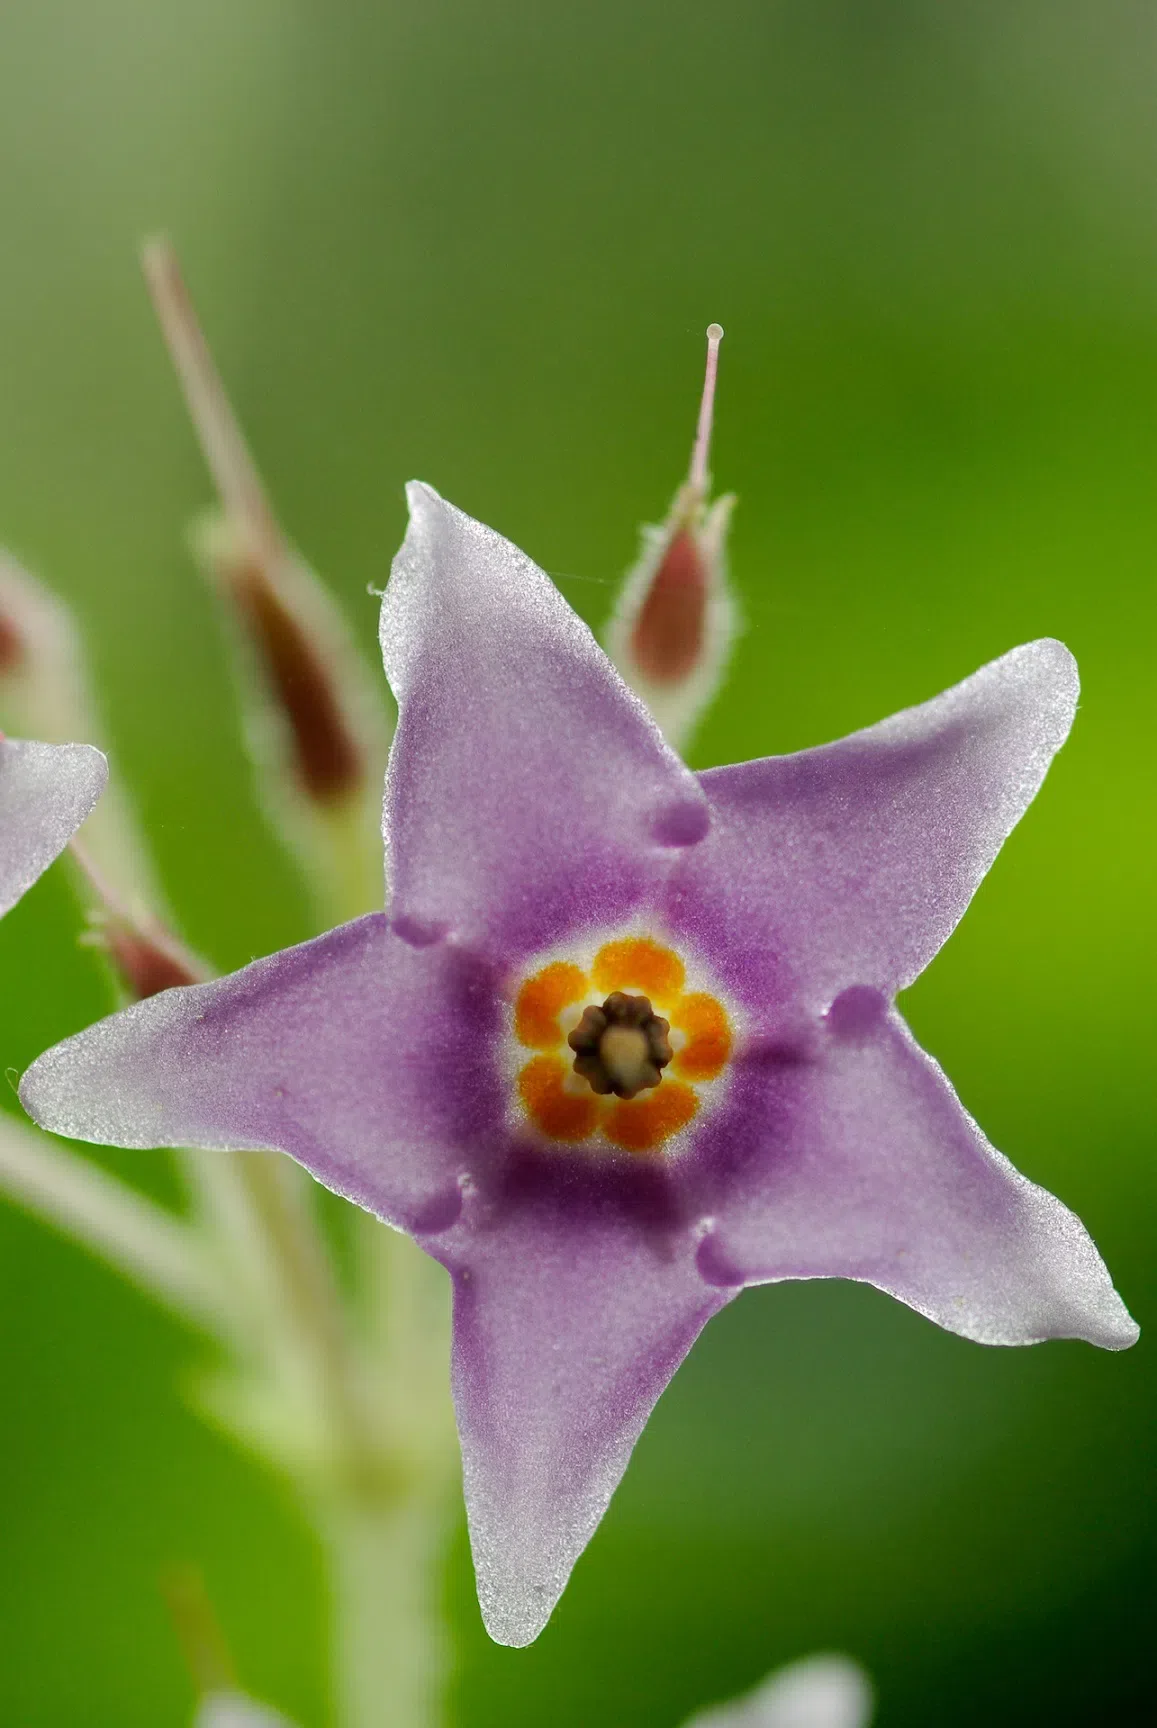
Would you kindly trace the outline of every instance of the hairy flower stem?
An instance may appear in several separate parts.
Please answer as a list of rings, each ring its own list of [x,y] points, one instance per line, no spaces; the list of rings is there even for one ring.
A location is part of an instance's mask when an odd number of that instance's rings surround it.
[[[302,1353],[318,1401],[327,1414],[338,1475],[375,1488],[388,1468],[368,1411],[359,1364],[331,1264],[325,1252],[312,1199],[298,1171],[275,1153],[241,1152],[233,1155],[244,1193],[259,1224],[271,1262],[276,1295],[283,1305],[286,1324]]]
[[[337,1721],[345,1728],[435,1728],[443,1720],[442,1697],[448,1666],[448,1650],[440,1601],[443,1554],[448,1521],[445,1508],[419,1497],[380,1506],[351,1495],[323,1514],[321,1524],[330,1569],[333,1677]]]
[[[379,825],[367,820],[364,800],[351,800],[319,814],[315,824],[315,844],[312,857],[303,864],[303,872],[324,929],[382,909],[384,889]]]

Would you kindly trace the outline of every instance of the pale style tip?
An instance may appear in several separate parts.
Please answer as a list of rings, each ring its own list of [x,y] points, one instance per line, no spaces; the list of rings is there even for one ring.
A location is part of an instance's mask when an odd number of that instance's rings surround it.
[[[141,247],[142,269],[202,452],[227,513],[263,553],[280,550],[281,536],[257,470],[214,361],[183,278],[175,249],[164,236],[148,239]]]
[[[707,353],[703,388],[689,474],[689,485],[700,493],[705,495],[708,485],[708,466],[713,417],[719,346],[724,333],[720,324],[712,323],[707,330]]]

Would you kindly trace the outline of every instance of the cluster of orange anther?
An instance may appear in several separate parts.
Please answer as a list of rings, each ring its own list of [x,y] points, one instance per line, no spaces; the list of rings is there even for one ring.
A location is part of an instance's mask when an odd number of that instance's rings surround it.
[[[585,1141],[597,1133],[613,1145],[638,1154],[652,1151],[690,1122],[700,1105],[696,1085],[715,1079],[723,1070],[731,1050],[731,1028],[723,1006],[712,994],[685,991],[685,967],[678,954],[649,937],[630,936],[608,942],[597,952],[589,971],[571,961],[555,960],[525,980],[515,1001],[514,1032],[520,1044],[537,1053],[522,1068],[517,1081],[521,1102],[534,1125],[549,1138],[570,1143]],[[631,1099],[598,1096],[574,1073],[565,1035],[585,1006],[619,990],[644,993],[659,1014],[669,1021],[676,1050],[659,1086]]]

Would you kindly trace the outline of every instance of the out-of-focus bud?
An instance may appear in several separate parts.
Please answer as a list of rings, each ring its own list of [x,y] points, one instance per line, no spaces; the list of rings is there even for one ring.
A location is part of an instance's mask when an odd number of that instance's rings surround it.
[[[74,859],[81,868],[90,892],[89,930],[84,940],[105,954],[121,992],[128,1001],[141,1001],[173,986],[203,982],[212,973],[156,916],[140,903],[129,905],[121,900],[101,872],[86,846],[73,840],[71,848]]]
[[[165,1598],[192,1678],[200,1696],[193,1720],[193,1728],[294,1728],[287,1718],[251,1698],[237,1684],[233,1660],[199,1571],[190,1567],[171,1568],[162,1581]]]
[[[848,1657],[833,1654],[810,1656],[771,1673],[751,1694],[695,1715],[683,1728],[868,1728],[874,1709],[873,1690],[863,1670]]]
[[[626,578],[606,634],[607,651],[623,677],[648,706],[667,739],[676,747],[685,739],[721,684],[736,625],[736,613],[726,576],[725,543],[734,496],[728,495],[711,502],[708,466],[719,345],[724,331],[715,323],[708,328],[706,374],[688,479],[679,489],[663,526],[643,528],[641,557]]]
[[[294,1728],[289,1719],[256,1702],[244,1694],[236,1691],[208,1693],[201,1701],[194,1719],[194,1728]]]
[[[8,555],[0,550],[0,728],[50,743],[85,742],[105,746],[107,742],[98,707],[92,696],[77,625],[69,608]],[[85,823],[85,844],[96,867],[126,903],[160,903],[149,854],[128,801],[114,774],[104,796]]]
[[[194,528],[194,550],[223,599],[237,641],[251,752],[256,760],[263,797],[274,823],[302,857],[328,913],[350,917],[381,905],[380,799],[392,724],[378,680],[372,678],[331,595],[293,549],[273,512],[188,297],[175,255],[166,241],[152,241],[143,249],[144,272],[196,432],[219,495],[220,508]]]

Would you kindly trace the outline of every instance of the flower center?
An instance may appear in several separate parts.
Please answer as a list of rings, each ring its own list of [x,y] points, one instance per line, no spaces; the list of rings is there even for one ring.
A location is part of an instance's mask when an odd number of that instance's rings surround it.
[[[628,934],[605,942],[595,951],[543,959],[523,977],[515,993],[512,1031],[517,1065],[517,1112],[523,1123],[551,1141],[575,1144],[586,1141],[638,1154],[657,1152],[691,1123],[730,1061],[733,1035],[728,1012],[714,991],[688,987],[687,966],[678,952],[648,935]]]
[[[671,1061],[673,1053],[668,1037],[669,1022],[654,1013],[648,997],[615,991],[601,1005],[588,1007],[566,1041],[575,1053],[574,1072],[582,1077],[596,1094],[631,1099],[644,1090],[659,1086],[662,1069]]]

